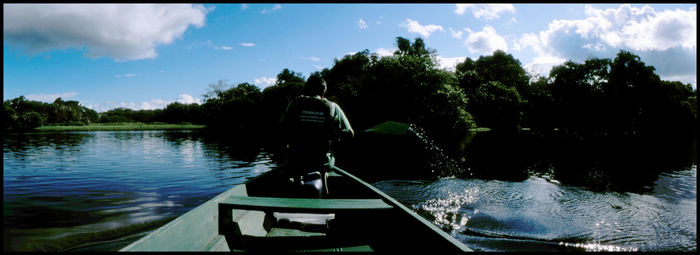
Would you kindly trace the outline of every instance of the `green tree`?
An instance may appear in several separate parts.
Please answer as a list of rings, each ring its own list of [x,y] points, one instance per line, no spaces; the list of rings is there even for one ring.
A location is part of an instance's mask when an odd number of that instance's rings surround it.
[[[469,89],[465,92],[469,95],[469,100],[468,109],[475,115],[475,120],[479,125],[491,128],[495,131],[513,131],[518,128],[522,113],[521,108],[522,101],[518,92],[515,88],[506,86],[497,81],[489,81],[476,88]]]
[[[541,132],[543,131],[549,133],[556,127],[558,127],[559,120],[557,117],[555,100],[552,94],[552,86],[546,77],[539,77],[539,78],[531,82],[529,86],[520,92],[523,99],[523,126],[532,128]]]
[[[434,50],[426,49],[422,39],[418,38],[412,43],[407,39],[400,37],[395,39],[399,50],[392,56],[378,58],[365,51],[337,60],[333,68],[322,71],[323,76],[329,83],[328,96],[336,99],[344,109],[355,129],[362,130],[388,120],[412,123],[422,127],[440,143],[456,148],[474,126],[466,105],[467,100],[461,90],[457,87],[457,80],[453,73],[437,69],[434,60]]]
[[[302,94],[302,90],[305,83],[305,79],[301,73],[297,73],[285,68],[282,72],[277,75],[277,80],[274,85],[266,88],[262,91],[262,97],[261,102],[265,118],[263,120],[264,126],[269,127],[276,127],[289,102]]]
[[[222,80],[214,85],[209,85],[213,90],[209,94],[205,103],[199,108],[194,105],[173,105],[173,111],[176,107],[183,108],[179,111],[185,111],[191,113],[198,113],[201,109],[206,115],[205,122],[209,127],[219,129],[225,129],[241,131],[253,130],[261,126],[260,120],[261,114],[260,104],[262,99],[262,93],[258,87],[248,83],[242,83],[230,88]],[[189,116],[188,120],[197,121],[195,116]]]
[[[372,67],[377,61],[377,56],[370,55],[370,51],[366,49],[355,54],[345,56],[341,59],[335,59],[332,69],[325,69],[321,72],[321,76],[327,81],[327,91],[326,96],[331,100],[339,104],[343,109],[345,113],[349,117],[354,128],[360,130],[363,128],[376,124],[375,120],[370,120],[364,116],[369,116],[371,110],[366,105],[368,99],[366,97],[371,89],[369,83],[372,76]],[[359,116],[354,118],[351,116]]]
[[[475,85],[472,83],[483,84],[490,81],[498,81],[503,85],[509,87],[513,87],[519,90],[528,85],[530,77],[522,67],[520,62],[510,54],[507,54],[501,50],[497,50],[490,56],[481,56],[478,60],[474,61],[469,58],[466,59],[456,67],[456,71],[464,75],[468,75],[475,80],[462,85]],[[468,72],[473,70],[473,73]]]
[[[48,104],[36,101],[28,100],[23,96],[18,97],[4,102],[4,110],[7,117],[4,118],[12,122],[5,124],[5,129],[26,130],[30,130],[45,124],[47,120],[47,115],[39,111]]]
[[[616,133],[627,132],[633,132],[638,126],[644,106],[653,94],[654,87],[657,87],[660,82],[660,78],[654,73],[655,67],[645,65],[639,57],[627,51],[620,51],[612,62],[610,70],[610,78],[608,84],[604,87],[605,93],[605,102],[608,107],[607,118],[611,123]]]
[[[523,110],[523,106],[527,101],[522,99],[519,92],[528,90],[529,77],[526,72],[521,66],[520,62],[511,55],[497,49],[492,56],[482,56],[476,61],[468,58],[463,62],[458,64],[455,72],[459,85],[465,92],[469,101],[468,108],[473,115],[478,125],[489,127],[497,131],[511,131],[519,128]]]

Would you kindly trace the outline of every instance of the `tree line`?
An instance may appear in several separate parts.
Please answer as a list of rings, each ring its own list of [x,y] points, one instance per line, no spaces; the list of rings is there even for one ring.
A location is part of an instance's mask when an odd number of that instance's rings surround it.
[[[333,67],[309,75],[323,77],[328,83],[327,97],[341,105],[356,130],[363,130],[388,120],[412,123],[423,128],[436,141],[449,147],[456,147],[468,136],[469,130],[478,127],[487,127],[496,132],[511,133],[526,127],[541,133],[563,132],[579,135],[652,135],[660,133],[692,134],[697,126],[697,92],[687,83],[660,80],[653,67],[642,62],[638,56],[626,51],[620,51],[614,59],[590,58],[583,63],[568,62],[554,67],[547,77],[531,77],[513,56],[500,50],[477,59],[467,58],[452,71],[437,68],[436,50],[428,49],[420,37],[412,41],[397,36],[396,43],[398,50],[391,56],[380,57],[367,50],[335,60]],[[42,125],[83,125],[95,122],[126,122],[130,121],[204,124],[211,129],[229,132],[265,132],[272,134],[289,101],[301,94],[306,78],[299,73],[286,69],[279,73],[275,84],[262,90],[250,83],[230,84],[222,80],[209,85],[202,104],[171,103],[165,109],[149,110],[133,110],[120,108],[100,113],[81,106],[75,101],[63,101],[58,99],[52,104],[28,101],[22,97],[4,101],[5,129],[28,129]]]
[[[28,100],[23,96],[8,100],[3,101],[3,120],[4,130],[30,130],[40,126],[49,125],[84,125],[96,122],[99,118],[98,113],[93,110],[80,105],[78,101],[64,101],[59,97],[52,103],[46,103],[32,100]]]

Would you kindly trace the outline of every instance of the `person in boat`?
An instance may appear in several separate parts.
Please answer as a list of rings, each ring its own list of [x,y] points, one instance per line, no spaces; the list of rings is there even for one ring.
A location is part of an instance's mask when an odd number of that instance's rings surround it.
[[[286,111],[281,117],[280,124],[284,144],[286,148],[287,160],[287,165],[298,178],[290,180],[315,187],[320,195],[329,191],[325,181],[328,170],[334,166],[335,160],[332,149],[334,143],[355,136],[349,121],[342,110],[336,103],[324,98],[327,87],[326,81],[317,74],[312,74],[307,80],[303,90],[303,95],[295,99],[288,104]]]

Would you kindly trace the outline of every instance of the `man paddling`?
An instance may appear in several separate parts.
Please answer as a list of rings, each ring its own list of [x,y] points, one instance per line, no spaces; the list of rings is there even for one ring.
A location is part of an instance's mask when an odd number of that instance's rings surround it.
[[[354,136],[354,132],[342,109],[336,103],[324,98],[327,87],[326,82],[316,72],[308,78],[304,88],[304,94],[290,102],[280,121],[283,141],[287,149],[287,164],[298,177],[291,181],[306,183],[316,188],[319,193],[327,193],[328,188],[325,182],[325,177],[329,169],[334,166],[335,160],[332,150],[332,143],[341,139]]]

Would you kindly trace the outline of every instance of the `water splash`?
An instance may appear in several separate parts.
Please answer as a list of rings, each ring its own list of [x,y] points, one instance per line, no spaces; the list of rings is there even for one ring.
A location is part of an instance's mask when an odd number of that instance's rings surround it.
[[[445,150],[440,147],[432,140],[424,129],[411,122],[408,129],[409,133],[414,135],[420,146],[424,149],[426,158],[427,165],[434,177],[463,176],[471,176],[469,169],[463,167],[463,163],[467,160],[463,157],[458,161],[448,155]]]
[[[475,189],[466,189],[462,192],[458,193],[448,193],[447,197],[430,199],[413,207],[419,211],[428,213],[433,220],[433,223],[442,228],[451,231],[456,231],[461,229],[466,226],[472,216],[478,213],[478,209],[469,208],[468,204],[473,204],[478,198],[477,194],[479,190]]]
[[[584,249],[587,252],[637,252],[639,249],[632,247],[624,247],[613,245],[608,245],[597,243],[572,243],[560,242],[559,245],[566,247],[571,247]]]

